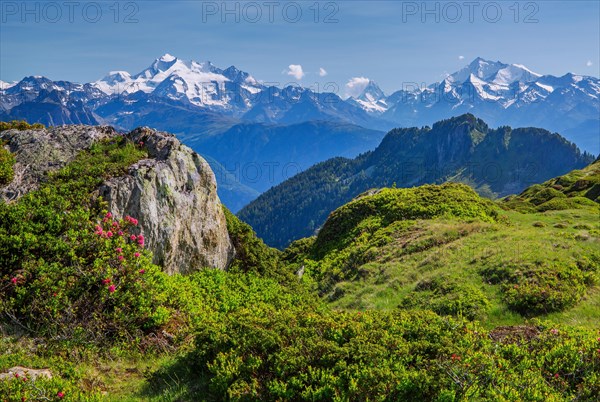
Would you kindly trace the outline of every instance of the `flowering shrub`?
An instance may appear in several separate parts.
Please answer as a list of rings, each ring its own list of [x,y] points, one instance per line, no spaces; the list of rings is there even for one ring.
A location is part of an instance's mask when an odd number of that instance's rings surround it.
[[[121,136],[92,145],[90,150],[80,153],[76,159],[64,168],[52,174],[40,188],[23,196],[18,202],[9,204],[0,203],[0,316],[36,335],[44,335],[60,340],[101,341],[114,338],[129,339],[135,334],[154,328],[164,323],[168,316],[162,304],[162,292],[157,288],[163,282],[159,268],[152,265],[150,255],[144,249],[145,239],[137,227],[137,219],[130,217],[117,221],[111,214],[102,211],[104,204],[90,195],[106,178],[124,174],[128,166],[146,156],[146,152]]]
[[[117,221],[109,211],[97,225],[90,225],[87,231],[69,232],[64,245],[69,247],[70,259],[69,264],[50,263],[41,259],[25,266],[18,272],[13,273],[10,282],[3,286],[7,297],[2,304],[4,311],[36,333],[52,337],[71,338],[79,334],[99,340],[103,338],[135,337],[142,330],[154,329],[164,324],[170,315],[160,303],[160,289],[154,289],[156,277],[162,275],[159,268],[151,264],[151,254],[144,249],[145,239],[143,234],[133,234],[137,229],[137,219],[128,217]]]

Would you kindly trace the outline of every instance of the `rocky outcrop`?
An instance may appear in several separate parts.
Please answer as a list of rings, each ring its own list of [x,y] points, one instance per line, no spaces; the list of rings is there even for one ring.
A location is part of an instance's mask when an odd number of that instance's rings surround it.
[[[186,273],[199,267],[215,267],[224,269],[233,256],[233,248],[228,235],[224,213],[218,198],[214,175],[207,162],[189,148],[183,145],[172,135],[143,128],[139,128],[126,135],[136,143],[143,142],[149,153],[150,158],[141,161],[130,167],[128,175],[111,179],[104,183],[97,192],[109,205],[109,210],[117,217],[128,215],[137,217],[150,249],[154,252],[154,262],[162,266],[170,273]]]
[[[0,142],[6,142],[8,150],[16,156],[16,162],[13,168],[15,175],[11,183],[4,187],[0,187],[0,200],[11,201],[19,198],[23,195],[35,189],[48,172],[60,169],[73,159],[81,150],[89,148],[92,143],[118,134],[112,127],[102,126],[77,126],[73,125],[43,130],[8,130],[0,132]]]
[[[217,194],[215,177],[207,162],[189,148],[181,144],[175,136],[145,128],[140,128],[124,135],[136,143],[143,142],[148,151],[149,158],[140,161],[130,167],[127,175],[109,179],[99,187],[95,194],[108,202],[109,209],[116,218],[130,215],[137,218],[148,247],[154,254],[154,262],[162,267],[167,273],[186,273],[205,267],[225,269],[235,254],[227,229],[225,216]],[[0,139],[15,156],[15,179],[0,190],[0,199],[10,202],[35,189],[49,171],[60,169],[73,159],[81,151],[88,148],[96,141],[121,135],[110,127],[64,126],[49,129],[20,131],[12,130],[0,132]]]

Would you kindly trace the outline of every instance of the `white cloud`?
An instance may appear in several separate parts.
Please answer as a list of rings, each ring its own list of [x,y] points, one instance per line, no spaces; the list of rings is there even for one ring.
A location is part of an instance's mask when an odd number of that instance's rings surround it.
[[[352,77],[346,85],[346,92],[347,96],[358,97],[364,90],[369,83],[370,82],[369,78],[363,77]]]
[[[465,59],[465,57],[461,55],[460,56],[459,54],[458,59],[461,60]]]
[[[325,69],[321,67],[319,70],[319,76],[321,77],[325,77],[328,73]]]
[[[301,65],[297,65],[291,64],[293,65],[289,65],[287,75],[294,77],[297,80],[301,80],[305,75],[305,74]]]
[[[586,64],[587,67],[591,67],[593,64],[591,60],[588,60]]]

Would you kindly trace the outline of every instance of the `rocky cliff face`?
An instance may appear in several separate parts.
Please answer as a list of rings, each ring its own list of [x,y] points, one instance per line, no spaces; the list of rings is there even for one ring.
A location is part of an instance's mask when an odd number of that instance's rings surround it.
[[[148,151],[149,157],[131,166],[127,175],[109,179],[97,190],[96,195],[101,196],[108,202],[110,211],[117,217],[131,215],[138,219],[147,244],[154,254],[154,262],[170,273],[186,273],[205,267],[225,269],[235,254],[230,240],[222,207],[217,195],[215,178],[207,162],[189,148],[181,144],[173,135],[144,128],[139,128],[125,135],[136,143],[143,142]],[[11,201],[36,188],[47,172],[63,167],[81,151],[88,148],[94,142],[120,134],[110,127],[64,126],[50,129],[21,131],[9,130],[0,133],[0,137],[16,157],[15,178],[10,184],[0,189],[0,199]]]

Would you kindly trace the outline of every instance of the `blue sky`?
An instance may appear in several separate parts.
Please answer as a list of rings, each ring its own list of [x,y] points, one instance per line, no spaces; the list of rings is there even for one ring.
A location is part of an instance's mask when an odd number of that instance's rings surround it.
[[[13,81],[29,75],[43,75],[56,80],[61,79],[82,82],[94,81],[112,70],[140,71],[165,52],[183,59],[208,60],[223,68],[234,65],[265,81],[285,83],[298,80],[287,73],[290,65],[301,65],[304,75],[300,81],[306,86],[333,82],[342,89],[351,77],[366,77],[375,80],[388,94],[408,82],[431,83],[460,68],[476,57],[522,64],[539,73],[561,75],[567,72],[600,76],[600,2],[596,1],[507,1],[442,2],[382,1],[258,1],[254,2],[218,1],[120,1],[78,2],[77,6],[60,1],[27,2],[3,0],[0,4],[0,80]],[[318,75],[321,68],[327,71],[326,77]]]

